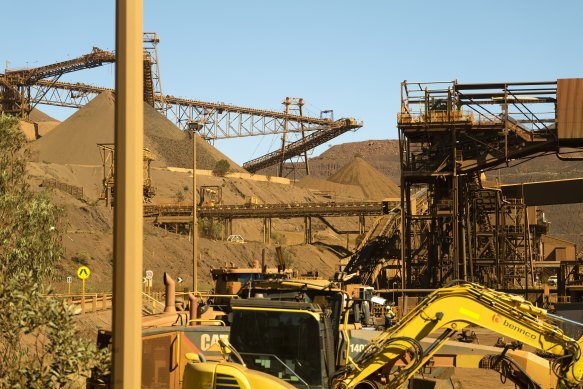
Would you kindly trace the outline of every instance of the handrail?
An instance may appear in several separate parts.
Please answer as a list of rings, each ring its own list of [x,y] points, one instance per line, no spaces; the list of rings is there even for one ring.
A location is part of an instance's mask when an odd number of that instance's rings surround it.
[[[218,323],[222,326],[226,327],[226,323],[222,320],[216,319],[191,319],[187,321],[187,325],[189,325],[192,323]]]
[[[187,296],[191,294],[195,296],[200,298],[207,297],[214,297],[231,298],[236,299],[240,297],[238,295],[230,294],[218,294],[206,293],[198,291],[199,292],[177,292],[176,291],[175,296]]]
[[[147,305],[151,306],[153,311],[157,310],[161,310],[163,312],[166,306],[165,303],[163,303],[157,300],[150,295],[144,292],[142,292],[142,308]],[[147,302],[143,301],[147,298]],[[151,312],[154,313],[156,312]]]
[[[79,293],[77,294],[59,293],[57,294],[44,294],[43,297],[47,297],[47,298],[51,297],[58,298],[65,298],[82,297],[83,295],[84,294]],[[105,293],[93,292],[86,292],[84,295],[86,297],[96,296],[99,297],[103,296],[107,297],[111,297],[113,293],[109,292]]]
[[[75,294],[46,294],[42,297],[49,298],[53,298],[63,300],[64,303],[70,306],[81,306],[80,310],[73,313],[76,314],[91,312],[95,313],[99,310],[101,311],[109,309],[108,302],[112,302],[112,293],[95,293]],[[88,304],[91,308],[87,311],[86,307]],[[101,301],[99,308],[98,306],[97,301]]]
[[[150,299],[152,301],[160,305],[165,306],[165,304],[160,301],[156,300],[155,298],[148,294],[144,292],[142,292],[142,297],[146,297]]]

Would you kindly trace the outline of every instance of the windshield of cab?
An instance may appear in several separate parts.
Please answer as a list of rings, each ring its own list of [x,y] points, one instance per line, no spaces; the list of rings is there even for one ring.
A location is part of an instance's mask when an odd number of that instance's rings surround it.
[[[322,388],[322,374],[319,323],[312,315],[300,312],[249,310],[234,310],[233,315],[233,323],[230,334],[230,342],[241,355],[248,367],[255,370],[259,370],[285,380],[298,387]]]

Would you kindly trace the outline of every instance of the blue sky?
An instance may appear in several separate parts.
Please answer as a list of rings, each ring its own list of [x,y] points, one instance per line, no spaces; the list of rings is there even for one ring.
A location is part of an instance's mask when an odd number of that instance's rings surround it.
[[[579,42],[583,34],[583,1],[568,1],[340,1],[297,0],[293,2],[275,1],[162,1],[144,0],[144,30],[158,33],[161,39],[158,49],[164,93],[200,100],[222,102],[265,109],[282,110],[281,102],[285,96],[304,97],[308,113],[318,115],[320,110],[333,109],[335,118],[351,116],[364,121],[364,127],[356,132],[343,135],[330,143],[341,143],[360,140],[396,138],[396,114],[399,110],[400,84],[403,80],[416,81],[457,80],[461,82],[536,81],[583,76],[583,52]],[[0,55],[1,67],[40,66],[88,53],[93,46],[114,50],[114,1],[50,1],[29,0],[9,2],[3,5],[2,40]],[[219,141],[214,145],[240,163],[275,148],[280,140],[255,138]],[[113,87],[113,64],[100,68],[74,73],[62,79]],[[61,120],[72,114],[71,109],[40,108]],[[328,146],[321,146],[313,155],[321,154]]]

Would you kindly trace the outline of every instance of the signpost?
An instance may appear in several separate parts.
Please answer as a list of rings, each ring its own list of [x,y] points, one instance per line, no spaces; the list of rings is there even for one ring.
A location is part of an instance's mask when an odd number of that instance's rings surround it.
[[[151,290],[153,275],[153,271],[151,270],[146,270],[145,274],[147,291],[148,299],[149,301],[151,298]]]
[[[82,280],[82,299],[81,304],[82,312],[85,313],[85,281],[90,275],[90,269],[86,266],[80,266],[77,270],[77,274],[78,278]]]
[[[70,297],[71,293],[71,290],[72,276],[67,276],[66,280],[68,285],[68,294]]]

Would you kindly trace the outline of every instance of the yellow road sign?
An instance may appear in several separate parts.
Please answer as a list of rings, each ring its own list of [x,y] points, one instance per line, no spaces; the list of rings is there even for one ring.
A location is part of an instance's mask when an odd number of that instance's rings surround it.
[[[87,279],[90,275],[90,269],[86,266],[82,266],[77,269],[77,274],[78,278],[83,280]]]

